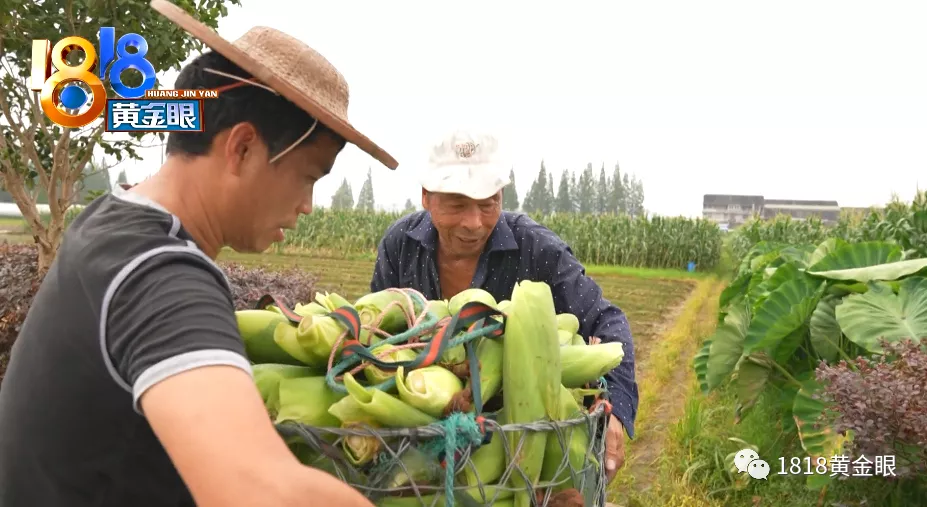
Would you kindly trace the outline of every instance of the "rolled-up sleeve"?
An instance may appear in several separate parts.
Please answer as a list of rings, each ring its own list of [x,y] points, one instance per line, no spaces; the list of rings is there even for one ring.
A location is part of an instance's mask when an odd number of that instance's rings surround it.
[[[557,267],[550,273],[550,284],[558,313],[568,312],[576,315],[580,322],[580,334],[587,340],[592,336],[598,337],[602,342],[620,342],[623,346],[624,356],[620,365],[606,374],[612,411],[624,427],[629,437],[634,438],[634,426],[638,405],[638,389],[635,377],[635,365],[633,341],[628,321],[623,311],[606,299],[597,283],[585,274],[585,270],[567,245],[561,243],[558,248],[546,247],[544,264]],[[549,258],[556,255],[556,259]]]

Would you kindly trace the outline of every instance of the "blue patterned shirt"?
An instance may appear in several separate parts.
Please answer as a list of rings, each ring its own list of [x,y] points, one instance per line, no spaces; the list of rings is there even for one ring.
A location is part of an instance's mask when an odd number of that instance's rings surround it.
[[[580,320],[580,334],[588,341],[589,336],[596,336],[604,342],[618,341],[623,344],[624,358],[620,365],[606,375],[614,414],[621,422],[632,439],[638,403],[638,390],[635,378],[633,342],[629,324],[623,311],[603,297],[601,288],[586,275],[584,267],[574,256],[570,247],[553,232],[521,213],[503,212],[480,258],[470,288],[483,288],[499,301],[509,299],[517,281],[526,279],[545,282],[551,287],[557,313],[570,312]],[[371,284],[373,292],[395,287],[416,289],[429,299],[442,299],[436,262],[438,237],[427,210],[408,214],[390,226],[378,247],[378,256]]]

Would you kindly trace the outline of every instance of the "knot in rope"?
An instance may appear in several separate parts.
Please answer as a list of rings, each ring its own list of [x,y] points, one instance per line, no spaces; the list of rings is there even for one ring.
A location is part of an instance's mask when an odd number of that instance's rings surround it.
[[[435,439],[439,444],[443,439],[443,465],[445,469],[445,497],[448,507],[453,506],[454,498],[454,479],[457,455],[468,447],[477,448],[484,442],[484,428],[480,418],[471,413],[454,412],[439,423],[444,428],[444,436]]]

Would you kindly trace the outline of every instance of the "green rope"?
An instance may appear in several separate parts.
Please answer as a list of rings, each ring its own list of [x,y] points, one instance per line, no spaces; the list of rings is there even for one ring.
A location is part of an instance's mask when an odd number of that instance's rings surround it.
[[[443,443],[445,466],[445,501],[446,507],[454,507],[454,489],[456,453],[469,447],[476,448],[480,446],[483,439],[483,435],[475,419],[474,415],[469,413],[455,412],[440,422],[441,426],[446,430],[443,440],[440,436],[430,443],[439,448],[437,444]]]

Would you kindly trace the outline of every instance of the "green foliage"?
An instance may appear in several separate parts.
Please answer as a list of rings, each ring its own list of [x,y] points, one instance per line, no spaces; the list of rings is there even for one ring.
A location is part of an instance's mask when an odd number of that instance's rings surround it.
[[[626,215],[601,215],[553,214],[549,215],[531,215],[535,220],[549,228],[568,244],[579,259],[588,264],[656,268],[685,269],[688,261],[695,261],[699,270],[709,270],[716,265],[720,256],[722,234],[714,223],[700,219],[691,219],[680,217],[630,217]],[[332,209],[315,209],[311,214],[300,217],[296,229],[286,235],[285,246],[303,249],[322,249],[345,254],[360,254],[373,253],[388,227],[406,213],[351,211],[341,202],[350,200],[350,187],[345,180],[334,196]]]
[[[705,341],[693,365],[703,392],[715,391],[730,382],[738,402],[736,417],[742,419],[767,391],[783,393],[783,409],[791,413],[803,450],[813,459],[837,456],[853,432],[839,433],[832,426],[837,407],[819,400],[823,387],[815,376],[815,366],[824,361],[876,356],[881,353],[880,338],[892,344],[905,339],[927,337],[927,261],[907,234],[915,230],[910,227],[880,228],[891,231],[891,239],[871,239],[877,229],[827,238],[814,224],[793,226],[781,218],[764,227],[752,224],[747,228],[757,241],[741,258],[733,280],[720,297],[719,328]],[[807,482],[812,489],[829,483],[829,476],[821,476]],[[796,238],[815,238],[818,243],[802,243]]]

